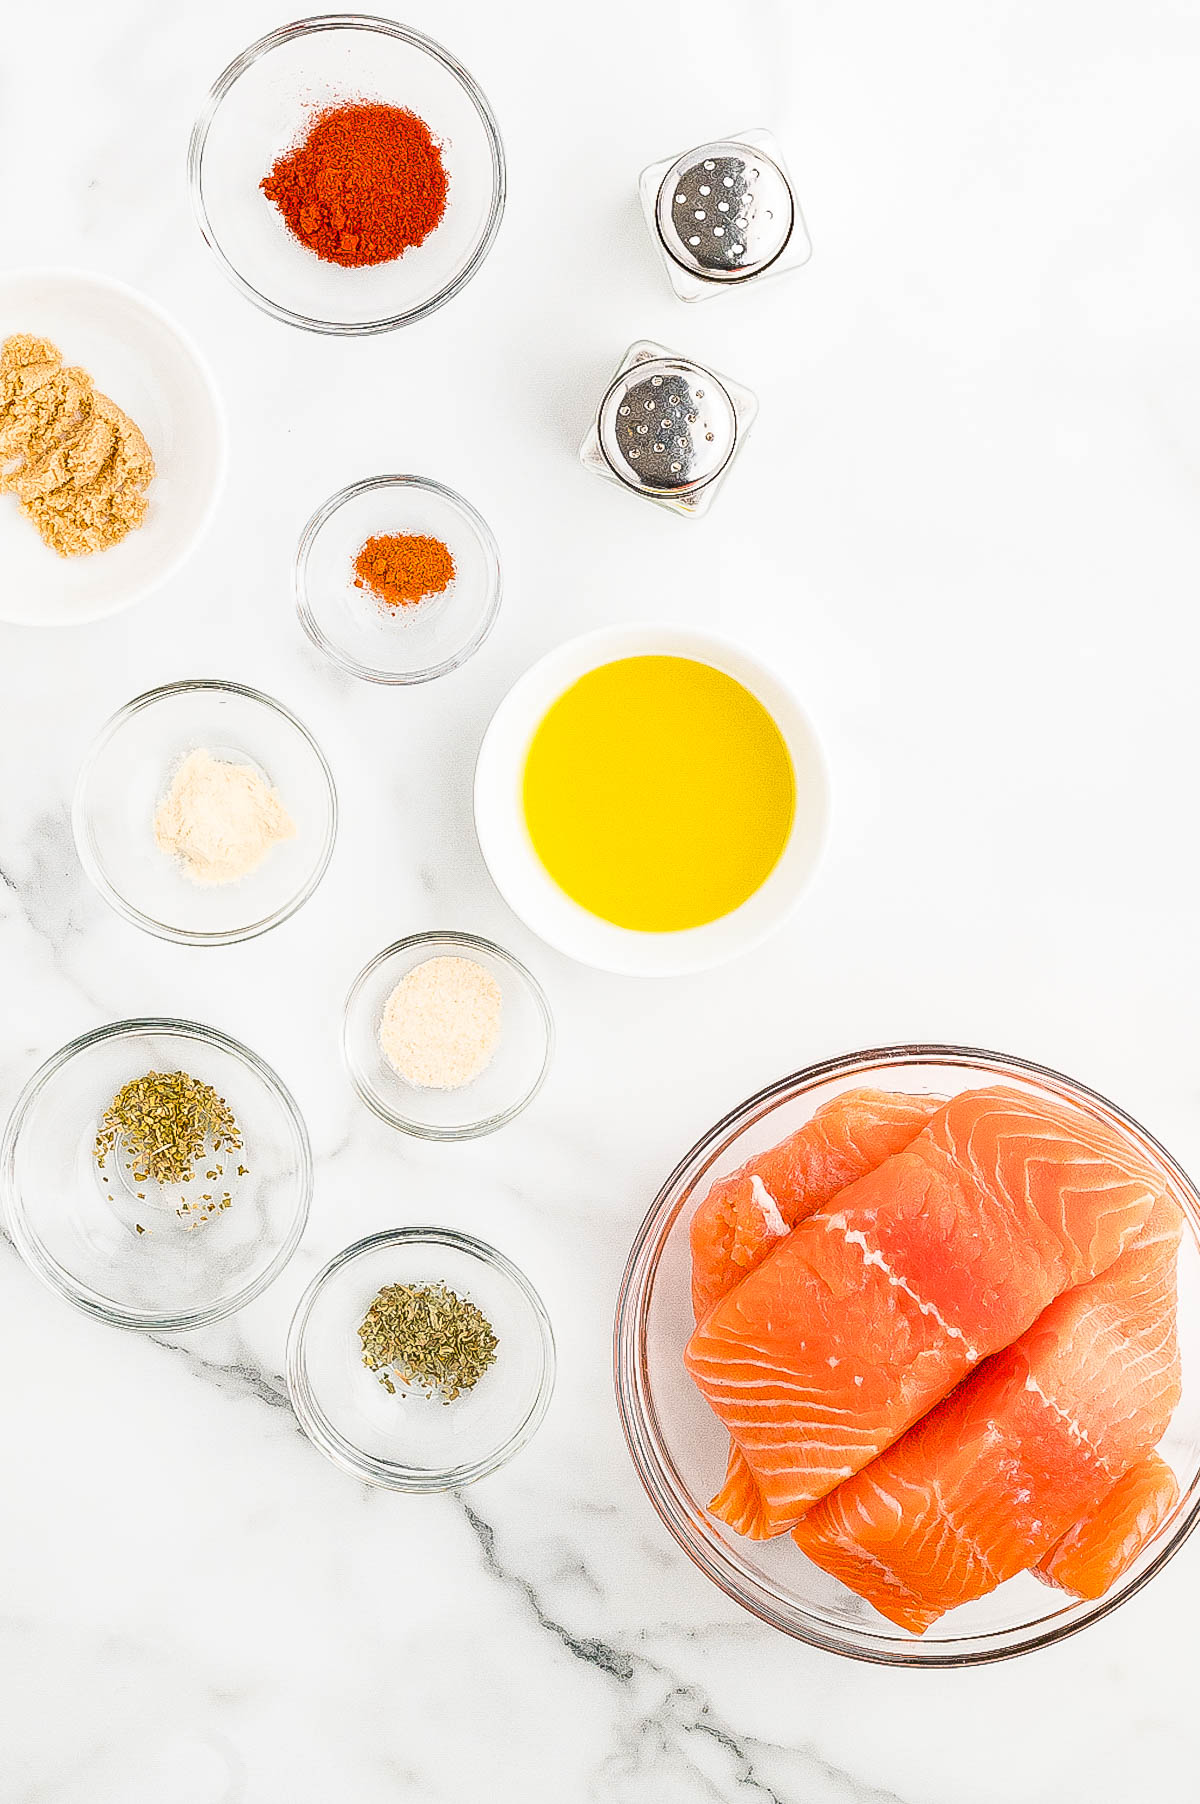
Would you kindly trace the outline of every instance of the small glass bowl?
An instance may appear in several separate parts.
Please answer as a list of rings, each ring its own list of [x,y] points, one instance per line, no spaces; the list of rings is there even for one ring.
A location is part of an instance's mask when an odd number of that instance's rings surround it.
[[[541,984],[515,957],[488,941],[466,934],[430,932],[408,937],[379,952],[356,977],[346,1000],[343,1033],[344,1057],[358,1095],[376,1115],[398,1129],[428,1140],[453,1141],[480,1137],[510,1122],[528,1106],[545,1081],[553,1048],[553,1021]],[[502,998],[500,1037],[491,1062],[477,1078],[455,1090],[426,1089],[407,1082],[392,1067],[380,1047],[379,1027],[386,1001],[400,980],[415,967],[436,957],[460,957],[481,963],[500,986]]]
[[[435,41],[390,20],[356,15],[329,15],[288,24],[252,44],[219,76],[193,128],[189,149],[189,179],[193,208],[201,232],[231,281],[258,307],[286,322],[315,332],[346,335],[378,334],[422,319],[456,295],[478,271],[499,228],[505,197],[504,157],[496,121],[484,96],[468,72]],[[425,121],[440,145],[449,183],[445,216],[428,238],[390,263],[354,269],[323,261],[294,237],[258,184],[301,134],[315,111],[360,98],[408,108]]]
[[[116,1327],[173,1333],[208,1325],[244,1307],[272,1284],[292,1255],[305,1229],[314,1181],[308,1134],[293,1099],[274,1072],[256,1055],[226,1035],[196,1023],[166,1019],[138,1019],[113,1023],[78,1038],[53,1055],[32,1077],[13,1109],[0,1144],[0,1186],[8,1228],[21,1256],[42,1281],[80,1309]],[[103,1113],[125,1083],[153,1071],[181,1070],[213,1086],[228,1103],[243,1133],[241,1151],[216,1155],[224,1170],[216,1183],[200,1175],[186,1190],[193,1201],[220,1186],[231,1194],[231,1206],[189,1230],[181,1224],[173,1194],[163,1201],[152,1182],[139,1185],[127,1174],[118,1148],[108,1155],[103,1173],[97,1166],[93,1149]]]
[[[618,1408],[633,1461],[657,1513],[687,1555],[727,1595],[768,1624],[821,1649],[884,1665],[918,1667],[970,1666],[1003,1659],[1057,1642],[1108,1615],[1165,1567],[1200,1516],[1200,1196],[1182,1169],[1150,1135],[1117,1106],[1063,1075],[1019,1058],[953,1045],[892,1046],[825,1061],[779,1080],[733,1110],[698,1141],[662,1187],[633,1243],[617,1303],[614,1356]],[[682,1354],[694,1326],[690,1285],[690,1224],[712,1184],[803,1125],[834,1095],[864,1086],[945,1097],[994,1083],[1071,1105],[1130,1140],[1184,1210],[1185,1226],[1178,1267],[1178,1327],[1183,1376],[1183,1393],[1159,1450],[1179,1477],[1180,1497],[1172,1517],[1103,1598],[1089,1603],[1042,1584],[1030,1572],[1015,1576],[981,1599],[948,1613],[921,1637],[899,1628],[801,1554],[788,1535],[762,1542],[748,1541],[713,1516],[706,1506],[725,1473],[729,1439],[685,1371]]]
[[[361,679],[382,684],[417,684],[443,675],[462,665],[488,637],[501,603],[501,577],[497,544],[485,520],[467,500],[437,482],[413,475],[383,475],[354,483],[328,499],[306,524],[297,551],[293,575],[297,610],[306,634],[336,665]],[[391,534],[424,534],[440,539],[452,554],[457,574],[446,590],[408,606],[391,607],[367,589],[356,586],[353,565],[368,538]]]
[[[287,1381],[293,1407],[304,1432],[326,1457],[351,1476],[398,1491],[431,1493],[467,1485],[500,1468],[530,1439],[546,1413],[554,1385],[555,1351],[551,1324],[540,1298],[523,1274],[497,1250],[470,1236],[435,1227],[408,1227],[371,1235],[340,1252],[319,1273],[302,1298],[290,1327],[287,1352]],[[363,1363],[358,1328],[380,1288],[395,1283],[439,1282],[479,1305],[497,1335],[497,1359],[473,1387],[450,1404],[397,1382],[392,1395]]]
[[[288,918],[311,896],[328,866],[336,836],[337,802],[332,775],[323,754],[303,724],[278,702],[251,688],[218,680],[190,680],[158,688],[129,701],[101,730],[80,771],[73,807],[74,835],[83,868],[106,901],[127,920],[160,938],[191,945],[222,945],[255,937]],[[278,792],[298,831],[294,838],[274,844],[258,868],[233,883],[213,885],[194,882],[175,859],[159,850],[154,839],[154,815],[184,757],[201,747],[219,758],[253,766]]]

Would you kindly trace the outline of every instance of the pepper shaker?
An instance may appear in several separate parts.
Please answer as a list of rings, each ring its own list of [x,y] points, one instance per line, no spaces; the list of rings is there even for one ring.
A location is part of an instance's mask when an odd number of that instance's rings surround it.
[[[638,341],[627,350],[604,396],[579,454],[584,467],[686,517],[696,517],[708,510],[757,413],[757,401],[751,390],[652,341]]]
[[[755,127],[729,139],[704,144],[643,170],[639,185],[644,212],[677,296],[692,301],[799,267],[810,259],[813,247],[777,142],[772,133]]]

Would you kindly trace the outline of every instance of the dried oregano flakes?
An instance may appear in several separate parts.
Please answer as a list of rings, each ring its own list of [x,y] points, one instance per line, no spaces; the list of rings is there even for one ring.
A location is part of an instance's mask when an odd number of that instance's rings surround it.
[[[357,1331],[363,1346],[363,1365],[379,1374],[381,1383],[389,1393],[396,1393],[393,1379],[450,1403],[475,1385],[495,1360],[499,1342],[487,1318],[475,1304],[439,1281],[428,1284],[393,1284],[380,1289]]]

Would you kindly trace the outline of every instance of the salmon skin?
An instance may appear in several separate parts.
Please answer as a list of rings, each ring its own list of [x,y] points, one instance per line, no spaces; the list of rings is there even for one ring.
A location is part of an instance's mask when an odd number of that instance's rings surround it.
[[[800,1129],[713,1185],[691,1220],[692,1304],[698,1321],[757,1265],[796,1224],[830,1201],[838,1192],[911,1142],[944,1103],[944,1098],[862,1088],[842,1093],[821,1106]],[[760,1540],[768,1534],[759,1488],[736,1444],[731,1444],[725,1483],[708,1508],[741,1534]]]
[[[715,1182],[693,1216],[690,1231],[693,1309],[698,1323],[723,1296],[752,1271],[790,1230],[847,1186],[913,1141],[945,1099],[863,1088],[843,1093],[822,1105],[802,1127],[775,1146],[754,1157],[733,1174]]]
[[[1163,1196],[1129,1249],[1102,1275],[1059,1296],[1015,1343],[989,1360],[904,1437],[810,1511],[792,1533],[806,1555],[900,1626],[919,1635],[947,1611],[985,1595],[1007,1579],[1037,1564],[1077,1521],[1089,1515],[1159,1440],[1180,1397],[1180,1372],[1175,1330],[1175,1269],[1182,1214],[1172,1199]]]
[[[1094,1510],[1073,1526],[1038,1563],[1034,1570],[1041,1579],[1083,1599],[1099,1599],[1128,1570],[1175,1510],[1181,1492],[1171,1467],[1156,1453],[1150,1453],[1125,1473]]]
[[[686,1368],[744,1456],[762,1497],[762,1529],[773,1536],[793,1526],[811,1505],[878,1455],[955,1386],[977,1362],[1017,1339],[1057,1294],[1098,1274],[1119,1256],[1145,1220],[1161,1188],[1158,1173],[1124,1136],[1070,1105],[999,1086],[961,1094],[938,1109],[920,1135],[796,1227],[698,1324],[684,1353]]]

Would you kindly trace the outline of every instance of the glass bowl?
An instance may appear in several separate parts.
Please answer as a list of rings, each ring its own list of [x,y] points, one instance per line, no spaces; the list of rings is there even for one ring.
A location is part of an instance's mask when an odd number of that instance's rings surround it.
[[[302,1298],[292,1322],[287,1348],[287,1380],[294,1411],[312,1443],[349,1475],[395,1490],[428,1493],[464,1486],[498,1469],[531,1438],[546,1413],[554,1385],[555,1355],[552,1327],[540,1298],[523,1274],[497,1250],[470,1236],[437,1227],[406,1227],[369,1236],[338,1253],[319,1273]],[[430,1283],[438,1281],[479,1305],[498,1338],[497,1358],[474,1387],[449,1404],[397,1383],[392,1395],[363,1363],[358,1328],[380,1288],[394,1283]]]
[[[255,937],[288,918],[311,896],[328,866],[336,836],[337,804],[332,774],[318,746],[302,723],[278,702],[251,688],[218,680],[190,680],[152,690],[127,703],[103,728],[86,758],[78,780],[73,807],[74,834],[81,863],[99,892],[124,919],[161,938],[191,945],[222,945]],[[252,766],[277,790],[297,829],[295,837],[275,844],[257,868],[233,883],[200,884],[188,876],[178,862],[155,845],[153,816],[183,758],[202,747],[218,758]]]
[[[467,934],[429,932],[407,937],[378,953],[356,977],[346,1001],[343,1032],[344,1057],[357,1093],[375,1114],[396,1128],[427,1140],[454,1141],[486,1135],[511,1121],[526,1108],[545,1082],[553,1047],[553,1020],[541,985],[515,957],[486,940]],[[396,985],[413,968],[436,957],[459,957],[481,963],[501,989],[502,1011],[499,1041],[488,1065],[474,1080],[454,1090],[428,1089],[408,1082],[393,1069],[380,1047],[379,1028],[385,1004]]]
[[[294,1252],[307,1220],[314,1177],[308,1135],[293,1099],[273,1071],[250,1050],[209,1027],[170,1019],[136,1019],[111,1024],[77,1038],[51,1057],[33,1076],[15,1105],[0,1144],[0,1181],[8,1230],[26,1263],[49,1287],[86,1312],[120,1328],[174,1332],[211,1324],[243,1307],[272,1284]],[[188,1231],[178,1216],[173,1186],[168,1201],[128,1175],[118,1151],[109,1154],[103,1173],[96,1165],[94,1144],[102,1115],[122,1085],[149,1072],[181,1070],[213,1086],[228,1103],[243,1132],[240,1153],[215,1155],[232,1205]],[[201,1173],[187,1190],[194,1201],[217,1186]]]
[[[634,1464],[661,1519],[696,1565],[728,1595],[762,1620],[814,1646],[876,1663],[903,1666],[963,1666],[998,1660],[1055,1642],[1106,1616],[1165,1566],[1192,1528],[1200,1508],[1200,1385],[1194,1376],[1200,1356],[1200,1197],[1184,1172],[1150,1135],[1115,1105],[1059,1074],[1023,1060],[968,1048],[917,1045],[885,1048],[827,1061],[780,1080],[732,1111],[700,1140],[663,1186],[634,1241],[620,1290],[615,1327],[615,1377],[619,1411]],[[948,1094],[997,1082],[1072,1104],[1123,1133],[1158,1167],[1187,1217],[1179,1264],[1179,1335],[1184,1377],[1183,1394],[1160,1451],[1176,1471],[1182,1495],[1172,1518],[1103,1599],[1085,1603],[1022,1574],[975,1603],[951,1612],[920,1638],[894,1626],[803,1556],[788,1536],[761,1544],[744,1539],[708,1513],[706,1505],[724,1476],[728,1439],[683,1369],[682,1352],[692,1328],[689,1233],[691,1217],[713,1182],[795,1130],[836,1094],[862,1085],[928,1094]]]
[[[500,607],[501,579],[497,544],[485,520],[465,499],[435,481],[412,475],[383,475],[354,483],[328,499],[306,524],[296,555],[294,577],[297,612],[308,637],[337,665],[360,679],[383,684],[415,684],[438,677],[462,665],[487,638]],[[425,534],[442,540],[453,556],[457,574],[446,590],[410,606],[390,607],[369,591],[355,586],[354,560],[370,536],[397,534]]]
[[[357,15],[329,15],[288,24],[252,44],[219,76],[193,128],[189,149],[189,181],[196,222],[228,277],[255,305],[290,324],[327,334],[358,335],[387,331],[423,318],[457,294],[479,269],[498,231],[505,198],[504,156],[496,122],[485,98],[467,71],[435,41],[393,21]],[[334,103],[361,98],[407,108],[422,117],[440,144],[449,184],[445,217],[427,239],[390,263],[354,269],[323,261],[293,237],[258,183],[304,130],[308,118]]]

